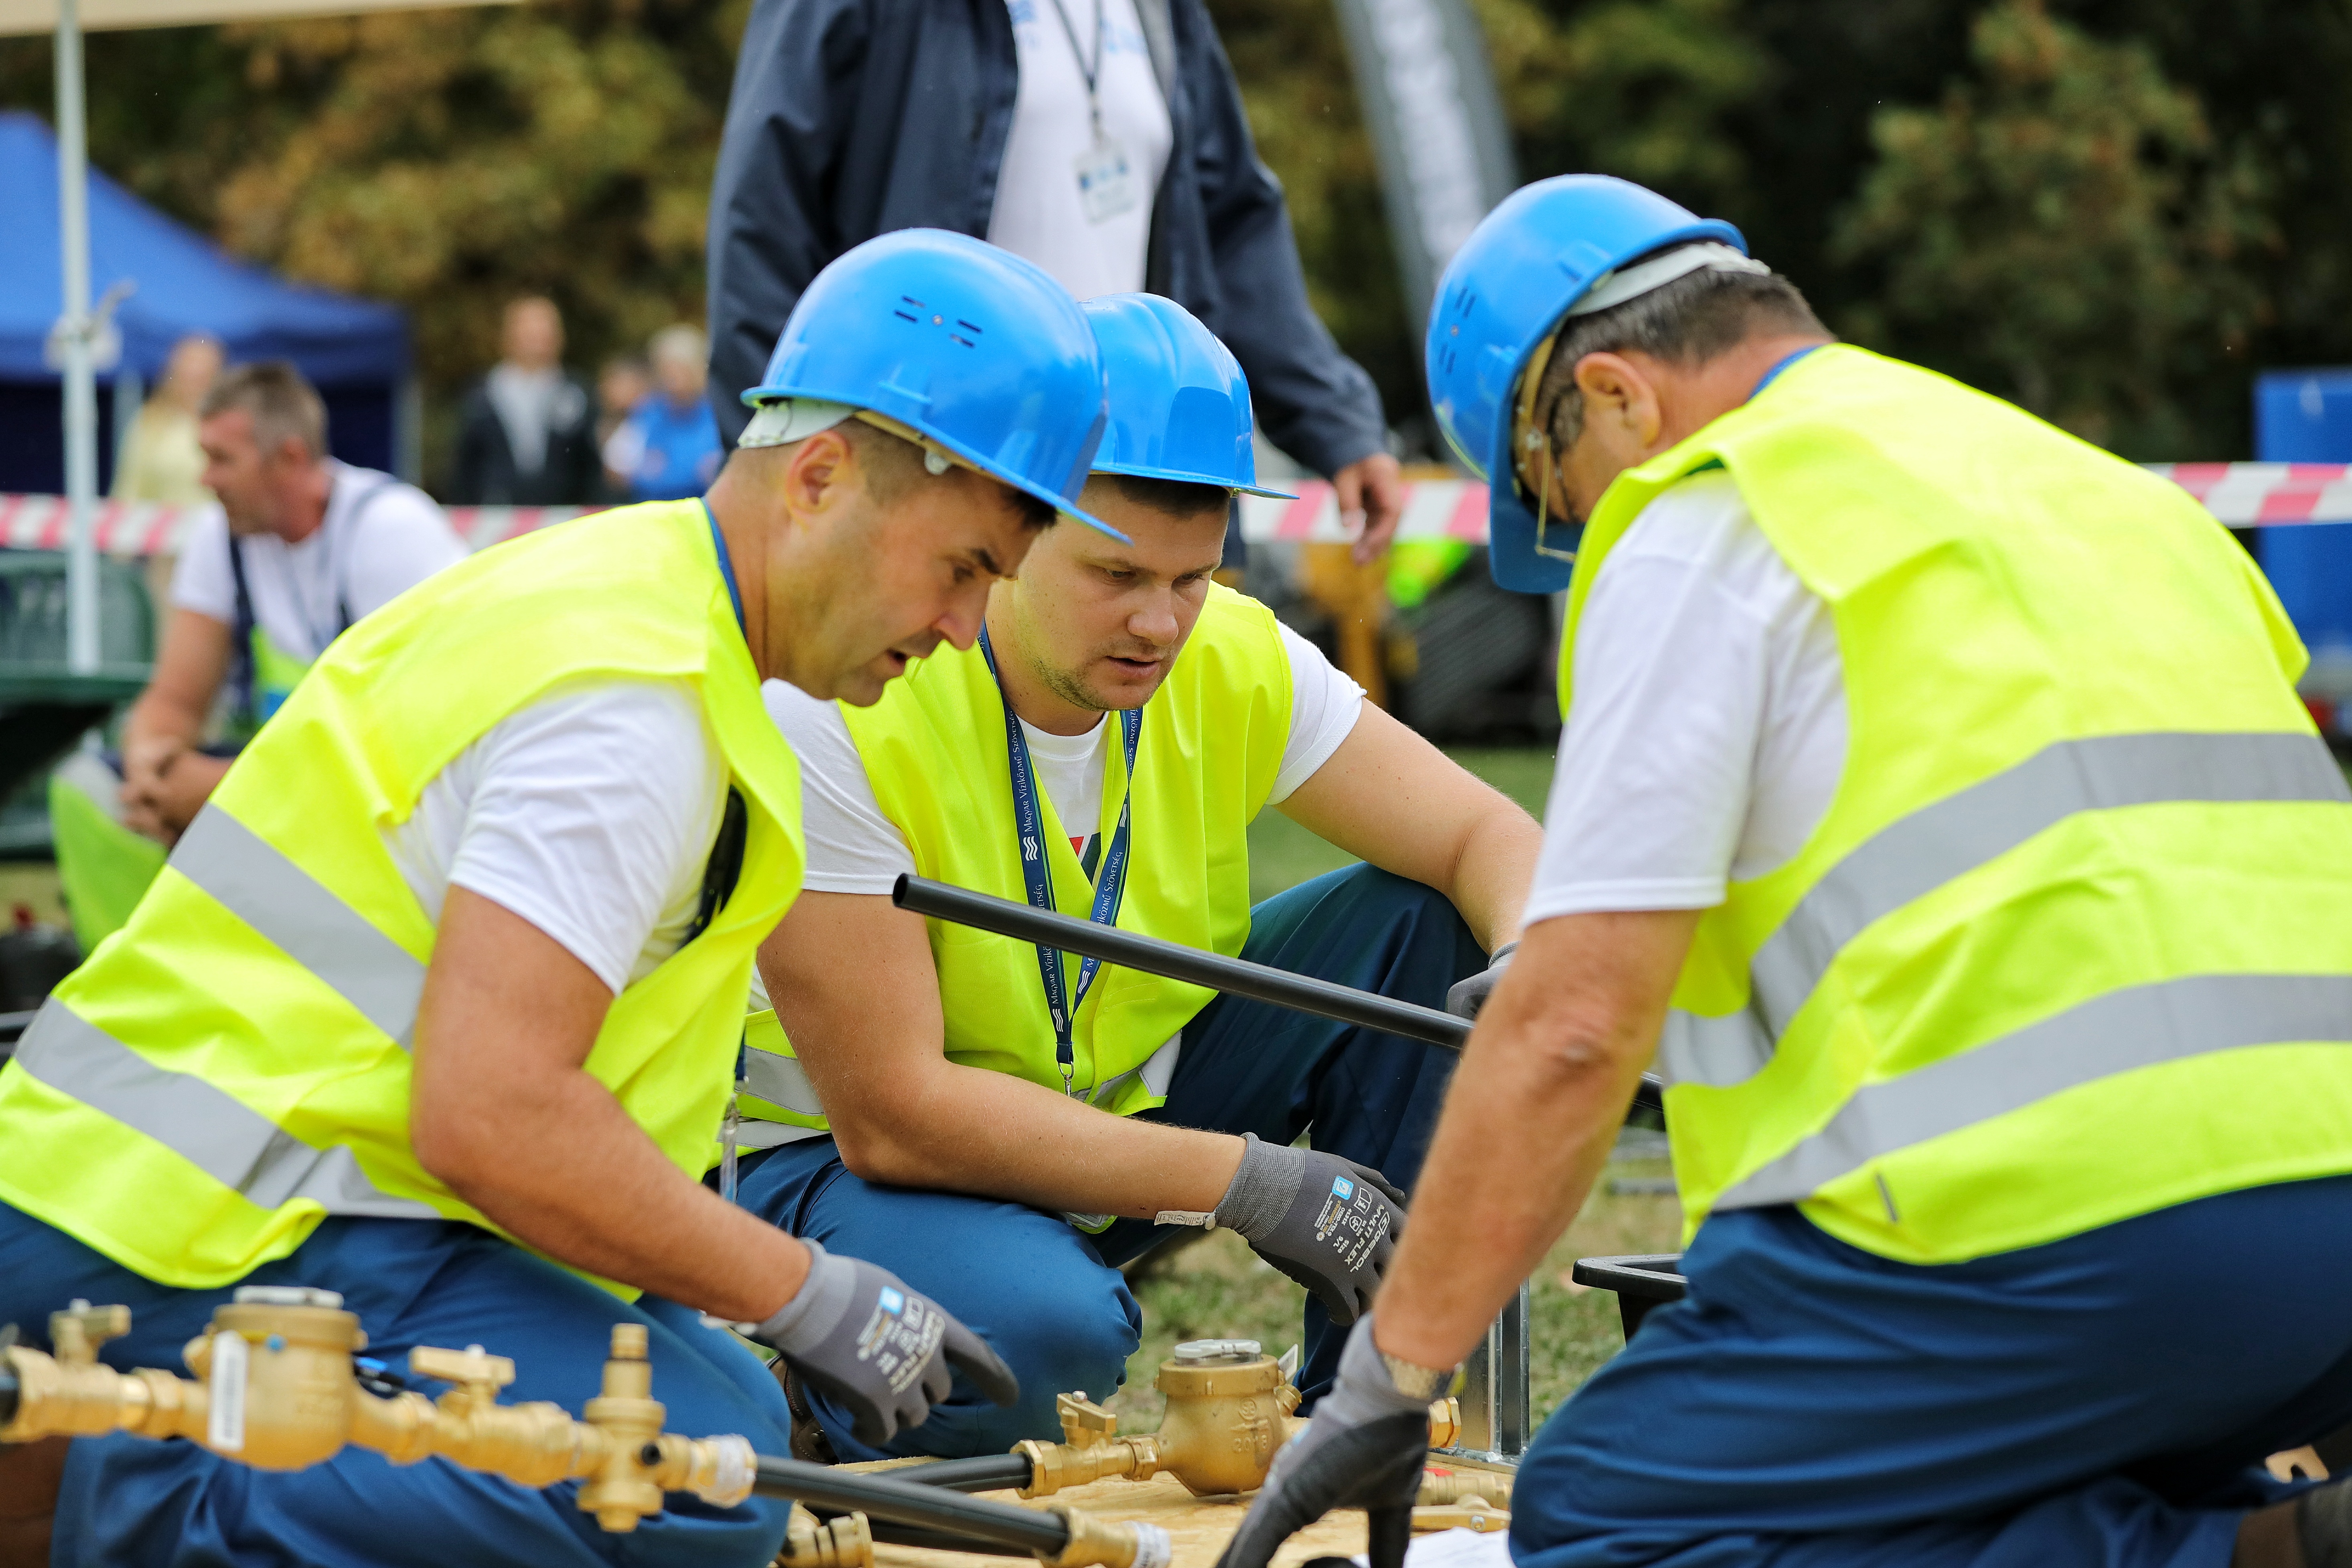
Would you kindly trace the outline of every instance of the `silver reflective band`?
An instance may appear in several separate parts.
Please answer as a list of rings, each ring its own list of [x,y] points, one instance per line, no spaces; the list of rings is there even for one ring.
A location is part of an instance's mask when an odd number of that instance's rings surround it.
[[[1714,1204],[1717,1210],[1801,1201],[1826,1184],[1884,1156],[2001,1115],[2104,1077],[2218,1051],[2256,1045],[2312,1042],[2352,1044],[2352,976],[2234,974],[2190,977],[2105,993],[2018,1031],[1889,1081],[1860,1087],[1822,1130],[1727,1191]]]
[[[1695,1084],[1726,1088],[1744,1082],[1763,1069],[1774,1051],[1774,1038],[1750,1007],[1730,1015],[1710,1016],[1692,1013],[1677,1009],[1669,1010],[1661,1035],[1657,1061],[1665,1082],[1670,1085]]]
[[[1844,946],[1873,923],[1997,858],[2060,822],[2084,811],[2168,803],[2346,802],[2352,792],[2324,743],[2315,736],[2283,732],[2126,734],[2058,742],[2008,769],[1895,821],[1848,854],[1811,888],[1752,960],[1750,1015],[1695,1019],[1679,1051],[1660,1053],[1672,1081],[1735,1085],[1761,1069],[1770,1054],[1749,1051],[1748,1031],[1759,1029],[1768,1043],[1780,1038]]]
[[[760,1099],[803,1115],[823,1116],[824,1111],[797,1059],[750,1047],[745,1055],[745,1082],[749,1092]]]
[[[1149,1093],[1157,1098],[1165,1099],[1182,1050],[1182,1034],[1180,1030],[1139,1065],[1104,1082],[1084,1096],[1087,1103],[1097,1106],[1108,1105],[1131,1082],[1140,1081]]]
[[[391,1197],[371,1184],[348,1147],[338,1145],[320,1149],[301,1142],[224,1091],[203,1079],[159,1067],[52,998],[44,1006],[18,1046],[16,1063],[39,1082],[160,1143],[258,1207],[272,1209],[298,1197],[316,1200],[332,1214],[439,1219],[438,1212],[424,1203]]]
[[[200,811],[170,857],[169,864],[345,999],[359,1014],[404,1049],[410,1049],[426,967],[307,872],[218,806],[208,804]]]

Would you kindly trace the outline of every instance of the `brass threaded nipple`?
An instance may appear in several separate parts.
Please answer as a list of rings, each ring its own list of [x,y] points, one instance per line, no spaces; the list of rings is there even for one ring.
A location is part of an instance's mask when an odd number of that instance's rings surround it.
[[[611,1355],[613,1359],[644,1361],[648,1355],[648,1339],[646,1326],[641,1323],[624,1322],[614,1325],[611,1341]]]

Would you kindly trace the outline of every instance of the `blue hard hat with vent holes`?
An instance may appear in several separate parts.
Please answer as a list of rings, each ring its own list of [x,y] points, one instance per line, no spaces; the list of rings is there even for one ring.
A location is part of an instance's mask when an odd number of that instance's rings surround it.
[[[1231,351],[1183,307],[1163,297],[1142,293],[1103,295],[1082,304],[1103,358],[1108,394],[1108,426],[1092,465],[1095,472],[1202,484],[1263,497],[1292,500],[1293,495],[1256,484],[1252,417],[1247,379]]]
[[[1721,220],[1706,220],[1643,187],[1609,176],[1572,173],[1538,182],[1515,192],[1484,218],[1451,260],[1439,284],[1425,345],[1425,373],[1440,430],[1459,459],[1490,486],[1490,566],[1498,586],[1518,591],[1549,593],[1567,588],[1573,566],[1558,552],[1571,552],[1582,530],[1573,518],[1548,518],[1544,553],[1538,553],[1534,500],[1521,492],[1510,448],[1519,380],[1532,355],[1569,310],[1608,273],[1654,250],[1684,242],[1717,241],[1747,252],[1739,230]]]
[[[1066,289],[1034,264],[968,235],[933,229],[908,229],[880,235],[842,255],[817,275],[797,302],[774,348],[761,384],[741,394],[747,405],[784,398],[810,399],[867,410],[907,426],[973,467],[1125,542],[1125,537],[1076,507],[1105,426],[1104,391],[1100,356],[1086,317]]]

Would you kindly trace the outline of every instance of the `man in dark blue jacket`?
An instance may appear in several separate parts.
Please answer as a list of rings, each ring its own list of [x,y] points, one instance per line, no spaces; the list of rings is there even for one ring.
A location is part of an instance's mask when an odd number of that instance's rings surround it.
[[[1403,497],[1376,389],[1311,311],[1280,185],[1256,157],[1236,83],[1202,0],[757,0],[743,39],[711,201],[709,243],[710,398],[730,444],[748,417],[738,394],[759,380],[768,349],[809,279],[836,256],[877,233],[923,225],[982,236],[1039,264],[1079,297],[1147,289],[1181,302],[1231,346],[1247,372],[1258,417],[1274,443],[1334,481],[1343,517],[1361,529],[1358,559],[1370,559],[1394,530]]]

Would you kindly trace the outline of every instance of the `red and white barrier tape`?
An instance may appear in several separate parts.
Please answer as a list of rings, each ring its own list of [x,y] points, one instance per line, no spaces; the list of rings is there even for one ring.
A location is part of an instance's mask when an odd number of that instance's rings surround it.
[[[2231,528],[2352,521],[2352,465],[2239,464],[2149,465],[2150,471],[2176,481]],[[1397,537],[1401,540],[1454,539],[1481,545],[1486,531],[1486,486],[1463,481],[1432,480],[1407,484],[1405,510]],[[1301,482],[1297,499],[1243,498],[1243,534],[1253,542],[1345,542],[1332,488],[1321,481]],[[173,553],[204,507],[110,501],[98,504],[96,524],[98,548],[103,553],[130,557]],[[53,549],[65,548],[69,515],[63,497],[0,494],[0,547]],[[447,508],[452,526],[477,549],[596,508],[478,507]]]

